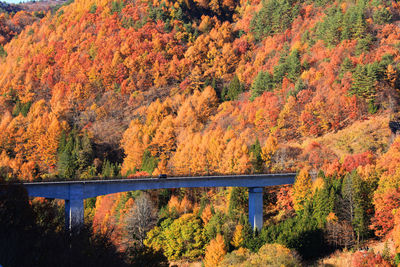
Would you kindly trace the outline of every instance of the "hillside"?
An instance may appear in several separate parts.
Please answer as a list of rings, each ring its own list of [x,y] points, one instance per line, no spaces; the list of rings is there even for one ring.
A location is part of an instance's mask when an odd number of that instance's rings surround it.
[[[2,98],[3,126],[10,135],[2,147],[11,147],[15,139],[30,140],[38,148],[42,137],[56,148],[61,132],[69,133],[74,128],[78,134],[86,132],[94,149],[92,157],[104,161],[104,156],[114,163],[122,163],[123,174],[141,169],[144,155],[150,155],[159,172],[180,173],[188,172],[205,173],[190,162],[181,162],[180,158],[190,160],[185,151],[210,151],[208,138],[212,136],[218,144],[215,148],[227,157],[232,157],[239,163],[228,166],[216,166],[212,158],[207,160],[213,173],[244,173],[253,171],[249,149],[258,140],[263,147],[269,135],[283,145],[288,141],[320,136],[342,129],[356,121],[370,116],[397,112],[397,67],[399,53],[397,47],[399,29],[396,23],[397,7],[390,2],[374,3],[344,3],[327,2],[324,9],[321,3],[284,2],[293,7],[285,16],[286,22],[272,18],[276,11],[271,7],[280,3],[200,2],[154,2],[83,2],[77,1],[53,14],[48,13],[42,21],[29,27],[16,39],[6,45],[2,58],[0,84]],[[5,154],[13,161],[18,158],[21,165],[37,165],[37,176],[48,173],[57,173],[57,148],[40,155],[34,152],[29,156],[24,155],[30,146],[23,141],[15,143],[16,149]],[[54,121],[55,132],[53,138],[44,138],[50,124],[43,124],[44,129],[27,129],[38,120],[47,120]],[[167,131],[169,140],[158,140],[156,134]],[[273,170],[297,168],[297,163],[289,166],[276,166]],[[21,173],[21,167],[16,163],[12,173]],[[12,136],[20,131],[33,136]],[[89,167],[92,163],[87,161],[81,169]],[[195,139],[199,142],[187,142]],[[153,168],[145,170],[151,173]]]
[[[275,190],[269,208],[268,225],[262,236],[246,243],[249,259],[265,243],[278,242],[297,251],[306,259],[316,257],[309,254],[315,246],[321,245],[335,228],[346,232],[347,240],[330,240],[329,249],[360,245],[361,240],[376,236],[384,239],[399,225],[392,211],[399,207],[398,148],[400,142],[389,129],[389,121],[399,121],[400,59],[400,4],[392,1],[270,0],[239,1],[235,0],[162,0],[146,1],[76,0],[37,17],[18,12],[11,20],[25,21],[18,34],[3,36],[0,43],[0,174],[7,179],[33,180],[60,179],[86,179],[121,175],[131,177],[161,174],[176,175],[236,174],[301,171],[293,189],[284,188]],[[203,256],[209,243],[223,232],[228,252],[245,245],[231,244],[236,225],[245,225],[240,216],[227,215],[229,205],[239,205],[243,216],[247,201],[231,203],[235,191],[181,191],[177,192],[151,193],[160,208],[170,205],[164,212],[169,224],[159,225],[151,231],[146,244],[156,250],[163,249],[169,260],[196,259]],[[87,204],[88,219],[93,221],[93,228],[100,233],[115,227],[112,238],[120,248],[124,248],[121,222],[137,196],[127,194],[99,197]],[[188,251],[167,251],[165,237],[171,227],[189,223],[208,232]],[[315,243],[300,246],[306,232]],[[351,205],[352,214],[345,213],[340,207]],[[210,220],[216,225],[214,231],[206,227]],[[283,253],[284,249],[267,247],[263,251],[277,250]],[[277,233],[286,231],[294,235],[282,236]],[[237,261],[239,254],[228,254]],[[207,206],[210,214],[202,216]],[[315,251],[320,256],[328,251]],[[171,194],[180,196],[172,201]]]
[[[37,22],[45,16],[46,12],[50,11],[54,12],[59,9],[62,5],[67,4],[64,0],[57,0],[53,1],[52,0],[48,1],[43,1],[35,2],[35,1],[18,4],[8,4],[4,2],[0,2],[0,56],[3,57],[5,53],[3,46],[13,38],[19,34],[26,26],[31,25],[35,22]]]

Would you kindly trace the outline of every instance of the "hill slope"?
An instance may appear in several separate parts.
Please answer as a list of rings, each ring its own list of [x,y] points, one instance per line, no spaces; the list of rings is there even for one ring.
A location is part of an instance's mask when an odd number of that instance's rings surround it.
[[[255,252],[265,243],[279,243],[296,250],[306,259],[311,259],[337,248],[360,245],[364,238],[393,236],[395,247],[400,248],[399,230],[400,186],[399,180],[400,142],[388,127],[389,121],[399,120],[400,58],[400,3],[380,0],[336,1],[322,0],[308,1],[286,0],[245,1],[231,0],[140,1],[77,0],[46,15],[21,31],[17,37],[7,39],[0,48],[0,175],[8,179],[89,179],[95,176],[109,177],[119,175],[134,177],[165,173],[169,175],[194,175],[299,171],[294,188],[271,188],[266,198],[266,226],[258,236],[253,234],[246,220],[247,191],[238,188],[218,191],[179,191],[171,198],[171,191],[151,192],[161,208],[158,223],[141,242],[157,251],[162,250],[169,260],[201,258],[205,251],[223,253],[244,247],[252,251],[239,250],[226,255],[227,261],[264,256]],[[87,200],[85,212],[95,232],[110,232],[115,244],[124,250],[124,223],[138,196],[131,192]],[[284,252],[297,260],[296,255],[279,246],[267,246],[261,252],[270,255],[269,250]],[[357,260],[362,261],[364,256],[358,252]]]
[[[21,164],[37,165],[37,175],[56,172],[57,149],[50,150],[48,155],[24,155],[32,147],[38,147],[50,124],[29,134],[33,124],[47,114],[59,125],[52,140],[44,138],[58,148],[59,134],[75,128],[78,135],[86,131],[94,150],[90,162],[95,158],[123,163],[123,173],[142,168],[144,158],[148,156],[157,164],[146,171],[151,171],[156,167],[160,170],[179,173],[230,172],[242,173],[254,170],[249,148],[259,139],[262,147],[270,134],[281,144],[291,140],[320,136],[326,133],[342,129],[357,120],[375,113],[397,112],[398,93],[399,29],[397,25],[398,5],[391,2],[304,2],[291,1],[249,2],[228,1],[218,2],[76,1],[24,30],[19,37],[5,46],[0,65],[1,110],[4,115],[2,126],[9,135],[1,146],[5,157],[12,161],[18,159]],[[220,147],[214,148],[234,161],[228,166],[218,166],[217,159],[205,157],[211,166],[203,169],[204,163],[182,162],[181,158],[189,158],[185,151],[200,149],[205,154],[211,154],[210,135]],[[161,138],[161,132],[170,134],[168,141]],[[12,172],[17,173],[21,167],[16,164]],[[295,168],[297,164],[278,168]],[[82,168],[86,168],[92,163],[86,162]],[[186,141],[197,139],[197,144]],[[28,139],[36,145],[26,144]]]

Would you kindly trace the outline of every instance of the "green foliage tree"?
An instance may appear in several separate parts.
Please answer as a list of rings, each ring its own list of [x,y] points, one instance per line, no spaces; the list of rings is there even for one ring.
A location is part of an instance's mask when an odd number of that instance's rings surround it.
[[[264,169],[264,165],[265,163],[261,156],[262,150],[261,145],[258,139],[256,139],[255,143],[250,146],[250,151],[249,149],[251,161],[253,168],[253,172],[256,173],[262,173]]]
[[[352,61],[347,57],[343,60],[339,73],[339,77],[342,79],[344,74],[347,72],[353,72],[354,68]]]
[[[97,5],[96,4],[92,4],[90,8],[89,13],[94,14],[96,13],[97,9]]]
[[[115,1],[111,2],[111,11],[110,9],[111,14],[116,13],[120,14],[122,10],[125,6],[124,1]]]
[[[356,171],[354,171],[346,175],[343,180],[342,189],[342,193],[341,191],[342,198],[339,204],[340,208],[339,213],[339,219],[348,221],[352,225],[357,237],[357,245],[364,238],[369,236],[370,232],[368,226],[370,222],[371,215],[367,212],[369,208],[373,208],[372,203],[372,199],[370,190],[373,188],[363,181]]]
[[[318,226],[318,222],[313,217],[310,202],[307,206],[306,211],[296,217],[290,218],[278,224],[267,227],[261,232],[261,236],[265,243],[278,243],[290,248],[295,249],[305,259],[309,259],[326,252],[328,248],[324,242],[323,233],[322,229]]]
[[[144,244],[156,250],[162,249],[169,260],[184,259],[193,260],[204,254],[205,238],[202,229],[201,219],[193,214],[185,214],[176,220],[168,219],[164,220],[159,227],[154,227],[148,234]]]
[[[25,117],[26,117],[30,109],[32,103],[33,102],[29,101],[26,103],[21,103],[21,102],[18,98],[13,109],[12,114],[14,116],[19,116],[17,115],[21,114]]]
[[[120,167],[117,163],[113,163],[111,162],[107,159],[105,159],[104,163],[103,163],[101,176],[104,177],[112,177],[119,176],[120,174]]]
[[[380,25],[383,25],[391,22],[393,16],[391,12],[387,8],[383,7],[379,8],[377,8],[374,12],[372,16],[374,22]]]
[[[59,153],[58,168],[58,172],[60,176],[64,178],[73,179],[75,176],[77,167],[76,164],[76,160],[74,150],[74,140],[75,139],[70,136],[69,136],[65,145],[60,151]]]
[[[274,89],[275,85],[273,78],[273,77],[269,72],[265,71],[265,72],[261,70],[253,82],[251,88],[251,94],[250,99],[251,101],[262,94],[263,92],[267,91],[271,91]]]
[[[151,175],[158,164],[158,162],[157,158],[152,156],[151,152],[149,150],[145,150],[142,159],[142,163],[141,170],[144,171],[145,171]]]
[[[215,213],[211,218],[209,222],[205,225],[204,230],[204,234],[207,241],[209,241],[213,239],[218,235],[216,234],[220,234],[224,231],[222,231],[222,227],[226,220],[226,219],[223,213],[219,212],[215,212]]]
[[[84,172],[88,170],[94,175],[95,171],[91,166],[94,158],[94,153],[90,139],[85,132],[81,137],[75,128],[67,136],[64,131],[61,135],[58,151],[58,173],[60,177],[71,179],[75,178],[77,176],[81,176]],[[92,172],[88,169],[93,169]],[[85,177],[86,179],[87,173]]]
[[[357,39],[357,42],[355,54],[358,56],[359,55],[361,55],[361,53],[365,53],[369,51],[370,47],[371,46],[373,41],[373,37],[371,34],[367,34],[367,35],[362,37],[362,38]]]
[[[221,94],[221,97],[223,101],[230,101],[237,100],[238,96],[244,91],[244,86],[239,80],[236,74],[233,79],[229,84],[228,86],[223,88],[223,90]]]
[[[334,212],[335,204],[335,192],[333,188],[330,184],[328,179],[325,179],[325,182],[322,188],[317,190],[314,195],[313,200],[313,216],[316,220],[318,224],[321,228],[325,226],[326,220],[327,217],[330,212]]]
[[[80,141],[80,147],[77,153],[76,159],[76,163],[78,167],[78,172],[81,173],[87,168],[90,166],[93,161],[93,156],[94,154],[91,142],[87,133],[84,133]]]
[[[367,24],[365,20],[366,18],[365,14],[366,10],[365,3],[362,1],[358,1],[357,4],[349,7],[344,14],[340,6],[332,7],[326,11],[326,16],[323,22],[317,24],[316,29],[316,35],[318,39],[324,40],[327,45],[331,47],[337,45],[341,41],[351,39],[362,39],[367,31]]]
[[[4,58],[7,57],[7,53],[2,45],[0,45],[0,58]]]
[[[361,98],[365,99],[369,103],[373,103],[376,93],[376,85],[378,78],[379,66],[376,64],[367,64],[367,66],[357,65],[353,74],[353,84],[351,88],[350,93],[356,95]]]
[[[247,188],[232,187],[229,200],[228,211],[228,216],[232,219],[237,219],[240,214],[246,209],[248,199],[247,192]]]
[[[256,13],[251,22],[251,28],[257,40],[262,40],[264,37],[285,31],[291,24],[294,18],[298,15],[300,7],[300,2],[292,0],[272,0],[268,1],[262,0],[262,7],[260,11]]]
[[[297,80],[301,73],[301,68],[302,68],[300,60],[300,54],[298,50],[293,50],[286,60],[287,68],[287,78],[293,82],[294,82]]]

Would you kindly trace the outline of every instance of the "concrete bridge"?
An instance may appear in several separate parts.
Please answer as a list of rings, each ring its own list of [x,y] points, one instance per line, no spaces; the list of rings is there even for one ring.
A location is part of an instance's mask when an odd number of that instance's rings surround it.
[[[294,183],[295,173],[288,173],[286,174],[272,174],[250,175],[190,177],[173,177],[165,179],[157,179],[153,178],[141,179],[90,180],[86,181],[35,182],[36,183],[24,183],[30,197],[41,197],[65,200],[65,225],[66,229],[73,231],[79,228],[84,222],[84,212],[83,199],[120,192],[155,189],[187,188],[204,187],[247,187],[249,191],[249,221],[254,229],[261,229],[263,224],[263,187],[290,184]]]

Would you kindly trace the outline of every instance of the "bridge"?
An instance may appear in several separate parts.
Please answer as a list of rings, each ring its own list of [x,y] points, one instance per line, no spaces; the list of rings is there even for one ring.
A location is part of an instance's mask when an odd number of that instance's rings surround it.
[[[249,221],[254,229],[261,229],[263,224],[263,187],[280,185],[293,184],[296,174],[291,173],[285,174],[236,175],[220,176],[184,177],[173,177],[165,179],[157,179],[153,178],[141,179],[125,179],[103,180],[71,181],[23,183],[30,197],[42,197],[54,199],[61,199],[65,200],[65,226],[67,230],[74,231],[84,224],[84,210],[83,199],[115,193],[130,191],[156,189],[186,188],[207,187],[247,187],[249,194]]]

